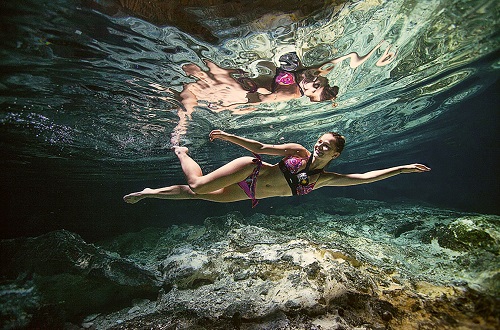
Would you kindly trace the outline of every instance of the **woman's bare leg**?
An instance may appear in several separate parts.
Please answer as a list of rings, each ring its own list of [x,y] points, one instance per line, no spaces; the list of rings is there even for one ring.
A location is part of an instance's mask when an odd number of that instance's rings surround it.
[[[174,147],[174,151],[176,155],[181,163],[181,167],[185,175],[188,180],[189,185],[189,178],[194,177],[199,177],[203,176],[202,169],[191,157],[187,155],[188,148],[184,147]]]
[[[211,173],[203,175],[201,168],[192,158],[187,155],[188,149],[185,147],[174,147],[175,153],[181,162],[181,166],[189,185],[175,185],[167,187],[155,189],[147,188],[141,191],[132,193],[123,197],[124,201],[128,203],[133,204],[145,198],[174,199],[199,199],[222,202],[228,202],[246,199],[248,198],[236,183],[241,181],[248,177],[253,171],[256,165],[253,161],[253,157],[242,157],[234,160]]]
[[[146,188],[141,191],[128,194],[123,197],[124,201],[131,204],[134,204],[141,200],[145,198],[170,199],[196,199],[196,194],[186,185],[175,185],[156,189]]]
[[[256,165],[253,161],[253,157],[241,157],[236,159],[212,172],[204,176],[199,165],[187,154],[188,150],[186,147],[177,147],[173,149],[179,160],[189,186],[196,194],[207,194],[229,186],[245,179],[252,173]]]
[[[196,194],[186,185],[175,185],[167,187],[155,189],[147,188],[139,192],[134,192],[123,197],[124,201],[130,204],[134,204],[145,198],[168,199],[198,199],[217,202],[230,202],[248,199],[248,198],[241,188],[236,184],[207,194]]]

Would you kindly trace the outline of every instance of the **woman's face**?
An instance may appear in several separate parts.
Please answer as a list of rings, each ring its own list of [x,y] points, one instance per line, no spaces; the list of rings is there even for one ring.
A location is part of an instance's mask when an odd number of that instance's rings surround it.
[[[309,74],[305,74],[302,80],[298,83],[303,92],[305,96],[306,96],[313,102],[321,102],[321,95],[325,86],[328,84],[328,79],[324,77],[316,75],[317,76],[312,76]]]
[[[319,158],[333,159],[339,156],[341,153],[337,152],[335,143],[336,143],[334,136],[328,133],[321,136],[318,140],[314,146],[314,150],[313,153],[314,157]]]

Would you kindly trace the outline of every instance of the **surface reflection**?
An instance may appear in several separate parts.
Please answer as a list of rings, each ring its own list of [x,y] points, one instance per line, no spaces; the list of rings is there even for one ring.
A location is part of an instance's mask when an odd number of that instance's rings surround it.
[[[355,52],[327,61],[320,65],[312,67],[304,67],[298,56],[295,52],[285,53],[279,57],[279,64],[275,65],[272,61],[265,60],[259,61],[258,66],[268,70],[257,70],[261,72],[270,72],[275,74],[262,74],[254,77],[241,69],[223,68],[208,59],[204,60],[207,70],[193,63],[186,64],[182,67],[185,74],[197,80],[184,85],[182,91],[176,95],[180,102],[178,110],[179,121],[173,132],[171,141],[172,145],[179,145],[181,136],[186,134],[188,123],[196,107],[201,106],[209,108],[212,112],[229,111],[235,114],[244,114],[257,110],[259,104],[265,103],[284,102],[298,98],[305,97],[311,102],[332,102],[332,106],[336,106],[335,100],[339,92],[339,87],[329,81],[328,74],[336,65],[349,58],[351,68],[355,68],[361,65],[373,55],[386,42],[382,41],[368,53],[362,56]],[[392,62],[396,56],[389,43],[384,52],[375,65],[384,66]]]
[[[207,42],[214,43],[221,41],[221,36],[227,38],[232,28],[246,26],[251,30],[269,29],[278,26],[284,21],[288,24],[304,18],[328,6],[325,2],[271,0],[237,1],[225,0],[167,0],[84,0],[88,6],[110,15],[117,17],[132,15],[143,19],[156,25],[172,25],[187,33]],[[239,36],[237,31],[233,31],[233,37]],[[337,0],[336,5],[346,2]],[[207,17],[211,18],[210,22]]]

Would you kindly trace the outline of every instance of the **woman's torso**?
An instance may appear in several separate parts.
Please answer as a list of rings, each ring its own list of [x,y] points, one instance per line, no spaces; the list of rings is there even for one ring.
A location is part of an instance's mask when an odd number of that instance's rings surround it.
[[[291,196],[292,192],[289,185],[284,176],[278,164],[271,164],[263,162],[257,181],[256,188],[256,198],[263,198],[275,196]],[[297,172],[303,170],[306,166],[307,158],[302,158],[301,164],[297,168]],[[315,174],[308,177],[311,182],[316,182],[321,174]]]

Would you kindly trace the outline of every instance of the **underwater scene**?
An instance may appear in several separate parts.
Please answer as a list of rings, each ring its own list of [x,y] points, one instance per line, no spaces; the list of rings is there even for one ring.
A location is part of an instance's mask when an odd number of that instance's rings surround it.
[[[369,0],[365,1],[231,0],[5,0],[0,3],[0,222],[0,329],[500,329],[500,115],[500,2],[492,0]]]

